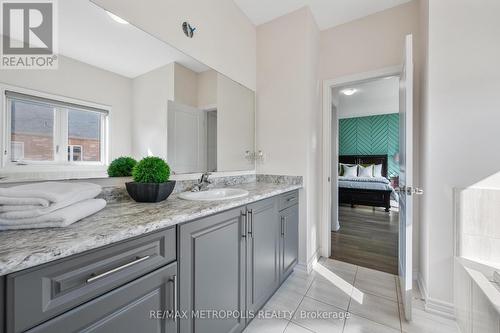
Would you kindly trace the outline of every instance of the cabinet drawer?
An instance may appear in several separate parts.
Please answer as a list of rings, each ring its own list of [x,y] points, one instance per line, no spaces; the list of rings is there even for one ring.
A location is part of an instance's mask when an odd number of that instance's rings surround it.
[[[298,204],[299,196],[298,191],[294,191],[280,195],[279,200],[279,209],[280,211],[287,208]]]
[[[173,263],[168,266],[159,269],[78,307],[36,327],[26,333],[71,333],[75,332],[102,333],[114,332],[127,333],[145,332],[150,333],[177,333],[177,324],[173,319],[163,315],[164,311],[171,313],[176,309],[176,286],[177,264]],[[157,315],[159,310],[162,315]]]
[[[137,278],[158,268],[176,260],[176,234],[175,227],[166,230],[74,256],[13,274],[7,276],[7,333],[16,333],[28,329]]]

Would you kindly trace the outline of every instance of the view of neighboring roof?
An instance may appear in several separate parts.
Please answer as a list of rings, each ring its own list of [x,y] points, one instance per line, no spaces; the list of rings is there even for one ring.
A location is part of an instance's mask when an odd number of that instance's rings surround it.
[[[45,105],[41,103],[34,103],[23,101],[13,101],[12,112],[12,124],[11,129],[12,133],[23,134],[34,134],[46,136],[53,134],[54,122],[54,111],[49,105]],[[68,115],[68,133],[70,137],[77,138],[98,139],[100,134],[100,115],[94,112],[74,110],[69,110]]]

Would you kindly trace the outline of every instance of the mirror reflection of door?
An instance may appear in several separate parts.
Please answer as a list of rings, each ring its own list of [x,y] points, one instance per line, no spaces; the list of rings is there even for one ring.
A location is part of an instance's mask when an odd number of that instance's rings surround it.
[[[217,171],[217,110],[207,111],[207,169],[209,172],[213,172]]]
[[[207,170],[207,113],[202,110],[189,106],[169,101],[168,106],[168,116],[167,120],[168,128],[168,154],[172,170],[176,173],[192,173],[200,171]]]

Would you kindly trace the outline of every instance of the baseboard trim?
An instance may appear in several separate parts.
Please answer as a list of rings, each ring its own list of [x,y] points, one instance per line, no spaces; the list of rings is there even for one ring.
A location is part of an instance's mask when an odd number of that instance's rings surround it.
[[[308,261],[307,266],[307,271],[308,273],[312,272],[314,266],[318,261],[320,257],[320,252],[319,254],[320,249],[318,247],[315,252],[310,258]]]
[[[445,318],[456,320],[454,304],[447,302],[440,301],[429,297],[428,291],[425,283],[420,274],[418,276],[417,282],[421,293],[424,300],[424,308],[427,312],[441,316]]]
[[[428,298],[425,302],[425,310],[430,313],[436,314],[449,319],[456,320],[454,305],[451,303],[441,301],[430,298]]]

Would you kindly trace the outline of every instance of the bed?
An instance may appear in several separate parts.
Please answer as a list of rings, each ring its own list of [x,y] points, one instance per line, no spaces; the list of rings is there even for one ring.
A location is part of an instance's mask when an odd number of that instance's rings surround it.
[[[388,166],[388,159],[387,155],[341,155],[339,158],[339,163],[355,165],[358,164],[363,165],[367,164],[382,165],[382,178],[346,177],[339,176],[338,184],[339,190],[339,204],[349,204],[352,208],[356,205],[364,205],[374,207],[383,207],[387,213],[391,208],[391,199],[398,201],[397,194],[390,184],[387,178]]]

